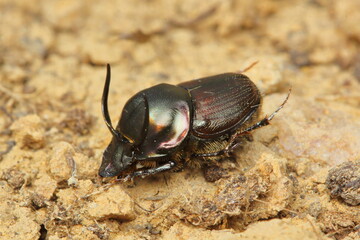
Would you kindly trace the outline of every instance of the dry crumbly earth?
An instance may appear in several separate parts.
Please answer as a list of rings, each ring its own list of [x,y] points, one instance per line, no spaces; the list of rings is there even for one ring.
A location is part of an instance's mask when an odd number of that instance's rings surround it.
[[[267,0],[153,1],[97,0],[82,1],[62,0],[53,1],[41,0],[26,1],[0,0],[0,239],[254,239],[360,239],[360,1],[303,0],[283,1]],[[289,101],[273,120],[271,125],[253,132],[254,141],[246,143],[237,152],[236,163],[225,160],[222,165],[227,176],[213,183],[206,182],[200,169],[189,169],[176,173],[168,173],[124,183],[98,177],[97,173],[102,154],[111,137],[102,119],[100,103],[105,74],[105,63],[112,63],[112,80],[108,107],[115,123],[126,100],[138,91],[162,82],[174,84],[183,81],[219,73],[242,70],[255,61],[260,62],[246,73],[257,85],[264,95],[262,115],[270,114],[283,100],[290,85],[293,89]]]

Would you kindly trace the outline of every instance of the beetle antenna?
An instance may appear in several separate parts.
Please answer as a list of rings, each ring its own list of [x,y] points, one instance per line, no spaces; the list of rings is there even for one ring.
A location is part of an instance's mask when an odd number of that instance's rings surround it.
[[[120,133],[113,128],[110,116],[108,110],[108,96],[110,83],[111,77],[111,68],[109,64],[107,64],[107,72],[106,77],[105,84],[102,97],[102,111],[104,120],[108,128],[114,137],[119,138],[120,138]]]
[[[257,60],[253,62],[244,69],[236,72],[237,73],[241,74],[246,72],[250,70],[252,68],[257,64],[258,64],[259,60]]]

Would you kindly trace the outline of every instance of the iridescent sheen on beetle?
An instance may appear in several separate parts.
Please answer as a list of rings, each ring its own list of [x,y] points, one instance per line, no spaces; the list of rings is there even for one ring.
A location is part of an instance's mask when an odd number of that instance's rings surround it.
[[[178,170],[188,165],[208,166],[226,156],[239,146],[242,139],[255,129],[268,125],[277,112],[283,107],[289,97],[290,91],[283,103],[270,116],[259,120],[259,112],[262,100],[261,95],[257,87],[247,76],[237,73],[227,73],[185,82],[178,85],[160,84],[141,91],[128,100],[124,107],[117,127],[113,128],[108,111],[107,103],[111,74],[110,64],[108,67],[102,101],[102,109],[105,122],[113,136],[112,140],[103,155],[103,159],[98,174],[103,177],[121,176],[130,178],[149,175],[168,170]]]

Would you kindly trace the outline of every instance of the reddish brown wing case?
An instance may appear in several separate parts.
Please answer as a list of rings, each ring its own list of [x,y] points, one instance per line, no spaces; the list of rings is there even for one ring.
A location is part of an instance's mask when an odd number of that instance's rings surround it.
[[[185,82],[178,85],[188,90],[192,100],[193,106],[193,112],[192,133],[197,137],[203,139],[215,138],[234,131],[247,121],[256,112],[260,105],[261,101],[261,96],[259,90],[251,80],[246,75],[231,73],[226,73],[213,76]]]

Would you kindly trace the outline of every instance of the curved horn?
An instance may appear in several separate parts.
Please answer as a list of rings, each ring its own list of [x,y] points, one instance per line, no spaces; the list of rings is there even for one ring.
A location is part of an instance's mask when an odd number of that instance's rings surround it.
[[[108,109],[108,103],[107,105],[108,100],[108,96],[110,83],[111,75],[111,69],[109,64],[107,64],[107,71],[105,84],[102,97],[102,111],[104,120],[108,128],[114,137],[119,138],[121,137],[120,133],[113,128],[109,114]]]

